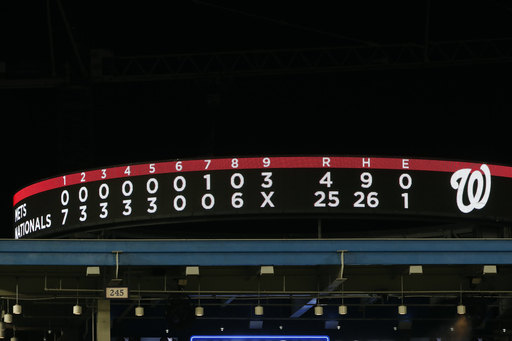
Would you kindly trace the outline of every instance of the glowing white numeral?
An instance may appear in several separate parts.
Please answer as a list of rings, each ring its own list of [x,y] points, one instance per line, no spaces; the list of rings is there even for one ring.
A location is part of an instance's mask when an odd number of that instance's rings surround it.
[[[231,202],[233,207],[236,208],[240,208],[243,206],[244,202],[242,198],[241,198],[243,194],[239,192],[235,192],[232,197]]]
[[[412,183],[412,179],[410,175],[406,173],[405,173],[401,175],[399,179],[399,183],[402,189],[408,189],[411,187]],[[405,180],[407,181],[404,181]]]
[[[408,193],[402,193],[402,197],[404,198],[404,208],[407,209],[409,208],[408,203]]]
[[[378,206],[379,205],[379,201],[377,198],[378,193],[376,192],[370,192],[366,198],[367,204],[369,207],[374,208]],[[366,206],[363,202],[365,198],[365,194],[362,192],[356,192],[355,191],[354,196],[358,196],[360,198],[354,203],[353,207],[359,207],[361,208]]]
[[[339,204],[339,200],[337,196],[340,193],[337,191],[329,191],[329,201],[328,205],[331,207],[337,207]]]
[[[101,185],[99,189],[99,195],[101,199],[105,200],[109,195],[109,186],[105,183]]]
[[[106,169],[102,169],[102,174],[101,178],[104,179],[105,179],[107,175],[106,174]]]
[[[131,173],[130,165],[129,167],[128,165],[124,172],[126,175],[130,175]]]
[[[67,209],[62,209],[62,211],[61,211],[64,215],[62,223],[63,226],[66,222],[67,217],[68,213],[68,209],[66,208]]]
[[[263,159],[263,166],[265,167],[269,167],[271,162],[269,158],[267,157]]]
[[[319,196],[320,198],[315,202],[314,207],[324,207],[327,205],[322,201],[324,201],[326,196],[324,192],[320,191],[316,191],[318,192],[315,192],[315,196]]]
[[[260,175],[265,177],[264,179],[264,183],[261,184],[261,187],[265,188],[269,188],[272,187],[273,183],[274,182],[270,179],[272,175],[272,172],[262,172]]]
[[[356,207],[365,207],[365,204],[363,203],[365,196],[363,192],[356,192],[355,191],[354,196],[359,196],[359,199],[355,202],[353,206]]]
[[[131,205],[131,200],[129,199],[125,200],[123,200],[123,202],[125,205],[125,210],[121,213],[126,216],[130,215],[132,213],[132,209],[130,205]]]
[[[83,172],[81,173],[82,179],[81,177],[81,182],[85,182],[85,176],[86,176],[85,172]]]
[[[155,213],[157,211],[157,207],[156,202],[157,198],[155,197],[148,197],[147,200],[149,203],[150,208],[147,209],[147,212],[150,213]]]
[[[238,160],[239,159],[232,159],[231,167],[234,168],[238,168],[239,165]]]
[[[331,172],[327,172],[321,179],[319,182],[320,184],[325,185],[329,188],[330,188],[333,182],[331,180]]]
[[[205,170],[206,168],[207,170],[211,162],[211,160],[204,160],[204,162],[206,162]]]
[[[81,211],[81,215],[79,219],[79,220],[83,222],[84,221],[87,219],[87,214],[86,212],[87,206],[85,205],[79,207]]]
[[[378,193],[374,192],[370,192],[367,197],[367,202],[369,207],[374,208],[378,206],[379,205],[379,201],[377,198]]]
[[[150,164],[149,167],[150,170],[149,171],[150,173],[154,173],[155,171],[155,164]]]
[[[184,190],[186,186],[186,181],[184,177],[183,176],[179,176],[174,179],[174,189],[178,192],[180,192]]]
[[[101,211],[102,213],[98,216],[103,219],[107,217],[108,215],[108,211],[107,209],[108,203],[106,202],[102,203],[100,203]]]
[[[243,175],[239,173],[236,173],[232,175],[231,179],[231,183],[232,187],[236,189],[240,189],[244,184],[244,179]],[[237,182],[236,179],[238,179],[238,183],[235,182]]]
[[[122,186],[122,192],[124,196],[130,196],[132,194],[133,190],[133,185],[131,181],[125,181]]]
[[[181,171],[183,168],[181,160],[180,162],[179,160],[176,164],[176,169],[177,171]]]
[[[202,177],[206,180],[206,190],[210,190],[211,189],[211,185],[210,174],[206,174]]]
[[[158,181],[154,178],[152,178],[147,181],[146,189],[147,187],[147,192],[150,194],[155,194],[158,190]]]
[[[365,172],[361,174],[360,178],[362,182],[361,187],[365,188],[369,188],[372,184],[372,176],[370,173],[366,172]]]
[[[339,192],[337,191],[329,191],[328,193],[328,197],[329,201],[327,205],[331,207],[336,207],[340,204],[338,196]],[[326,200],[326,195],[325,193],[321,191],[317,191],[316,193],[315,191],[315,196],[319,196],[319,198],[316,203],[315,201],[314,207],[325,207],[326,203],[324,203],[325,198]]]
[[[202,198],[202,204],[203,208],[208,209],[214,208],[213,207],[215,203],[215,200],[213,195],[211,194],[205,194]],[[208,199],[209,203],[208,205],[207,201]]]
[[[175,197],[174,202],[174,207],[176,211],[182,211],[186,206],[186,200],[184,196],[183,195],[179,195]]]
[[[63,206],[66,206],[69,202],[69,192],[66,190],[64,190],[61,194],[61,202]]]
[[[81,187],[79,191],[79,199],[82,203],[86,201],[88,197],[88,191],[86,187]]]

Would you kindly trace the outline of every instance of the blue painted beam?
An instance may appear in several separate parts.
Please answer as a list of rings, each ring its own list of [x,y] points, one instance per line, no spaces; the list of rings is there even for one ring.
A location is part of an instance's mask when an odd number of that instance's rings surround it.
[[[340,265],[340,256],[337,250],[348,250],[345,254],[345,265],[447,264],[512,264],[512,239],[436,239],[410,240],[406,239],[392,240],[318,240],[0,240],[0,265],[58,265],[115,266],[116,262],[114,251],[122,251],[119,258],[121,266],[131,265],[137,266],[190,265],[208,266],[265,265]]]

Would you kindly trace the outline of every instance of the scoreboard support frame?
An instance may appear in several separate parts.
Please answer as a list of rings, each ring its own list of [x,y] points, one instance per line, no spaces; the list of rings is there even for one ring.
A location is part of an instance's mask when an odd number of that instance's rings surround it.
[[[170,264],[178,265],[213,266],[260,266],[264,264],[271,264],[275,266],[340,265],[339,250],[347,250],[344,254],[344,265],[399,265],[430,264],[443,265],[464,264],[491,265],[509,264],[512,257],[512,239],[431,239],[413,240],[409,239],[381,240],[372,239],[344,240],[126,240],[122,241],[102,240],[29,240],[0,240],[0,263],[5,266],[11,265],[20,266],[26,265],[87,266],[109,266],[116,267],[116,257],[111,250],[123,250],[119,257],[119,266],[164,266]]]

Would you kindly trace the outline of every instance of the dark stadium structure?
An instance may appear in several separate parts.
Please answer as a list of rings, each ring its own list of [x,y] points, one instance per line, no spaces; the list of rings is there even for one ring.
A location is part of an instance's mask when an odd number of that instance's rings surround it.
[[[509,149],[512,78],[512,7],[507,1],[440,1],[274,2],[183,0],[160,4],[148,3],[48,0],[21,0],[1,3],[0,104],[3,121],[3,225],[0,243],[0,336],[11,340],[256,341],[512,341],[512,157]]]

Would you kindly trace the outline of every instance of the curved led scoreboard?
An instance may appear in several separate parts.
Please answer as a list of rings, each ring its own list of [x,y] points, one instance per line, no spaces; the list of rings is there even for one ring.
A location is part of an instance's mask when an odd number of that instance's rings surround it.
[[[152,224],[220,219],[248,219],[260,217],[299,216],[303,215],[341,217],[367,215],[380,215],[388,217],[439,217],[469,219],[508,223],[512,222],[512,167],[470,162],[400,158],[320,156],[297,157],[257,157],[181,160],[123,165],[62,175],[35,183],[17,192],[13,201],[15,238],[36,238],[69,234],[75,231],[89,231],[127,226],[145,226]]]

